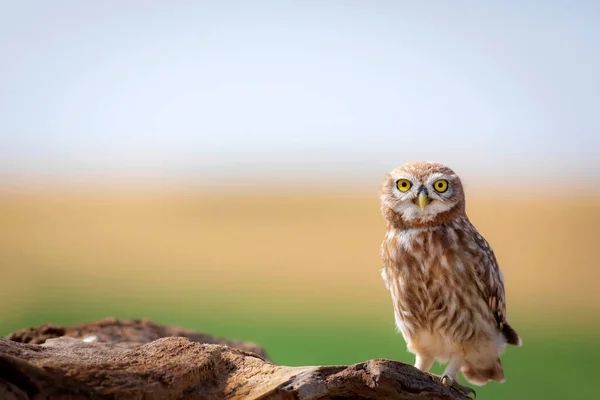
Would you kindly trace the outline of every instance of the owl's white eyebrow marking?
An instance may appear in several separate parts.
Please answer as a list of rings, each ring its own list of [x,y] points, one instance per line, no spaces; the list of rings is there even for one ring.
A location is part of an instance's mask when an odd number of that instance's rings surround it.
[[[391,176],[393,177],[395,183],[398,179],[406,179],[413,183],[413,185],[416,185],[420,183],[418,179],[412,174],[407,172],[401,172],[400,174]]]
[[[430,175],[427,180],[426,183],[429,184],[434,182],[440,179],[444,179],[449,181],[452,179],[449,175],[442,173],[435,173],[431,175]]]

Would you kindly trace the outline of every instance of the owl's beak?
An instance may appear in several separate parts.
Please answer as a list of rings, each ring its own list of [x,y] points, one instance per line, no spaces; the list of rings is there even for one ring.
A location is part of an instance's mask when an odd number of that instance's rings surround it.
[[[426,192],[424,191],[420,191],[418,195],[417,202],[417,203],[420,208],[422,212],[423,211],[425,207],[429,202],[430,200]]]

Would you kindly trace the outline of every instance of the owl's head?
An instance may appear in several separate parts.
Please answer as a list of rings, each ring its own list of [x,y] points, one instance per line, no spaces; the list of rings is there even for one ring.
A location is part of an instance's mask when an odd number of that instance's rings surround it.
[[[387,221],[399,227],[419,227],[436,225],[450,220],[456,217],[465,215],[465,202],[464,193],[461,181],[454,171],[442,164],[434,162],[410,162],[399,167],[390,172],[383,184],[380,197],[382,214]]]

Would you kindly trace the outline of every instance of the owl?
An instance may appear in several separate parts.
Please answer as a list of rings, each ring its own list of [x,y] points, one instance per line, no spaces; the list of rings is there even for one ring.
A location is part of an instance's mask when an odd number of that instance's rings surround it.
[[[478,232],[466,215],[464,190],[460,178],[447,166],[433,162],[413,162],[402,165],[389,173],[382,186],[380,197],[382,214],[387,224],[387,231],[381,247],[382,276],[391,294],[396,325],[407,343],[408,350],[416,356],[415,367],[427,373],[435,360],[447,364],[441,382],[466,395],[475,391],[456,382],[459,370],[471,384],[482,385],[489,381],[504,382],[504,373],[499,356],[507,344],[521,346],[521,338],[507,321],[503,278],[492,249],[488,243]]]

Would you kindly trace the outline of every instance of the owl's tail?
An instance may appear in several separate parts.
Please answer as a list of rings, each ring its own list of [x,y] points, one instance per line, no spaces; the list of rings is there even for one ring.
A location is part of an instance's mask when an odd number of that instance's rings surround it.
[[[490,364],[484,366],[465,363],[461,369],[461,371],[465,378],[472,384],[480,386],[485,384],[489,381],[492,380],[499,383],[503,382],[505,378],[500,359],[498,358]]]
[[[507,322],[503,324],[502,330],[502,334],[507,343],[513,345],[517,346],[521,346],[522,344],[522,340],[516,331],[515,331]]]

